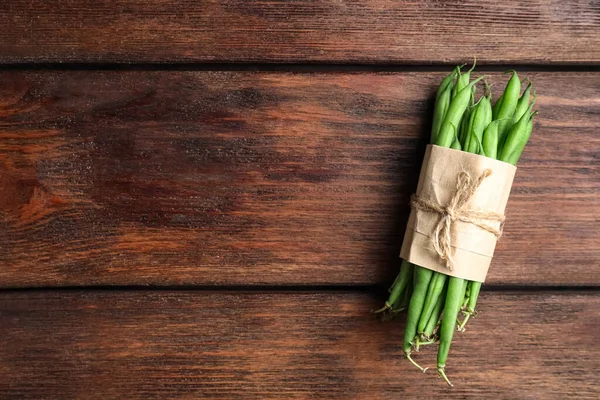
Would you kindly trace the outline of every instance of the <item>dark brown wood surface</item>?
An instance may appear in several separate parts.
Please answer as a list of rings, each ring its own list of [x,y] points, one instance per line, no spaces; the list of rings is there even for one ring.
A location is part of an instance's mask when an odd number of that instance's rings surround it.
[[[406,1],[384,0],[318,1],[0,0],[0,399],[396,399],[401,398],[498,399],[600,399],[600,239],[600,69],[600,3],[593,1]],[[538,95],[534,134],[520,164],[507,211],[508,221],[478,306],[480,314],[453,342],[447,370],[457,387],[450,389],[431,370],[423,375],[402,357],[403,319],[380,324],[368,311],[381,305],[399,265],[398,252],[429,131],[433,95],[445,69],[475,58],[490,71],[517,67],[522,76],[530,75]],[[434,368],[436,348],[429,348],[416,355],[419,362]],[[496,71],[489,79],[498,94],[507,78]]]
[[[407,201],[415,186],[428,133],[432,97],[442,73],[353,74],[267,73],[221,72],[57,71],[53,72],[7,72],[0,74],[0,264],[0,287],[171,284],[201,285],[290,284],[387,284],[398,267],[397,256],[409,210]],[[509,218],[489,276],[489,283],[537,285],[597,285],[600,281],[600,252],[597,216],[600,212],[600,135],[600,75],[593,73],[545,73],[529,73],[539,94],[535,131],[519,168],[507,212]],[[500,91],[504,77],[494,73],[490,79]]]
[[[600,395],[600,381],[596,378],[600,365],[600,295],[589,292],[484,292],[480,301],[481,313],[463,334],[456,334],[446,370],[456,386],[450,390],[436,375],[435,370],[422,374],[403,358],[401,344],[404,324],[402,320],[386,324],[376,321],[368,311],[382,302],[369,294],[347,293],[234,293],[74,291],[70,292],[46,292],[0,293],[0,397],[4,399],[54,398],[101,399],[146,398],[261,399],[265,398],[294,399],[324,398],[333,399],[457,398],[532,399],[597,399]],[[415,357],[425,365],[434,366],[436,349],[430,347],[423,350]]]
[[[477,56],[482,63],[524,63],[555,64],[600,62],[600,4],[596,1],[566,1],[550,0],[530,2],[512,1],[415,1],[379,0],[345,1],[230,1],[186,1],[168,2],[157,0],[88,1],[84,0],[2,0],[0,6],[0,63],[38,62],[118,62],[227,62],[252,61],[256,62],[415,63],[460,63]]]

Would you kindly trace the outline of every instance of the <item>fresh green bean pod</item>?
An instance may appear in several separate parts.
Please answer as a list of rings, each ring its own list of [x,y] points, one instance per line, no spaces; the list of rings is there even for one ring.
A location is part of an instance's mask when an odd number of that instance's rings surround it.
[[[470,144],[471,138],[471,129],[473,125],[476,114],[476,109],[479,103],[479,102],[467,108],[465,112],[465,116],[463,118],[462,123],[464,132],[462,134],[464,139],[463,148],[467,152]]]
[[[465,151],[472,153],[479,153],[478,143],[482,142],[484,130],[489,125],[492,120],[492,109],[490,101],[487,97],[482,97],[477,104],[473,112],[473,118],[471,118],[470,125],[468,129],[468,136],[467,141],[468,145],[465,146]]]
[[[509,80],[503,94],[503,98],[501,106],[498,112],[497,118],[500,122],[499,127],[499,146],[503,146],[512,123],[513,118],[520,95],[520,89],[521,83],[517,74],[515,70]]]
[[[471,313],[475,313],[476,304],[480,291],[482,284],[483,283],[479,282],[473,281],[473,282],[470,289],[470,293],[468,306],[467,311]]]
[[[520,91],[521,83],[518,76],[516,71],[512,70],[513,74],[509,80],[502,96],[502,101],[501,106],[498,112],[498,119],[512,118],[515,112],[516,108],[520,95]]]
[[[452,83],[446,87],[448,88],[440,94],[438,99],[436,100],[436,104],[434,110],[433,122],[432,123],[431,140],[434,144],[437,140],[437,138],[442,123],[450,105],[451,97]]]
[[[462,303],[461,309],[467,306],[470,294],[470,290],[472,283],[472,281],[468,281],[467,279],[466,287],[465,288],[463,304]]]
[[[436,93],[436,102],[438,101],[441,95],[449,89],[450,89],[451,91],[455,84],[456,76],[457,78],[457,73],[460,74],[460,69],[458,69],[458,73],[456,69],[455,69],[443,79]]]
[[[457,317],[464,297],[467,281],[463,279],[455,277],[449,277],[448,290],[444,307],[442,321],[439,334],[440,340],[437,358],[437,368],[438,372],[451,387],[452,385],[445,373],[445,367],[455,329]]]
[[[423,331],[415,337],[415,347],[418,352],[419,346],[429,345],[435,343],[437,338],[434,333],[439,326],[440,317],[441,317],[443,309],[445,302],[446,293],[447,289],[447,285],[444,285],[441,293],[433,309],[430,317]]]
[[[409,281],[407,285],[406,289],[404,292],[403,299],[401,303],[401,307],[403,310],[408,308],[412,295],[414,284],[412,277],[409,277]]]
[[[467,323],[470,318],[475,312],[476,303],[479,295],[482,284],[482,282],[472,281],[470,285],[467,289],[468,297],[467,302],[465,306],[465,310],[463,311],[464,317],[458,328],[459,331],[464,332]]]
[[[498,143],[498,121],[492,121],[486,128],[483,135],[482,146],[483,144],[483,150],[486,156],[493,159],[497,159]]]
[[[453,98],[463,89],[468,86],[470,79],[470,75],[473,70],[474,70],[476,63],[476,58],[471,68],[463,74],[461,76],[460,71],[460,67],[457,67],[456,71],[458,72],[458,78],[454,89],[453,90],[452,96]]]
[[[521,156],[526,144],[529,139],[533,129],[533,123],[531,118],[530,118],[524,130],[522,137],[522,141],[515,145],[511,153],[505,154],[500,158],[501,160],[511,164],[516,165]]]
[[[524,115],[511,128],[508,134],[504,145],[500,154],[500,160],[511,163],[512,161],[516,162],[520,156],[530,136],[531,132],[528,128],[528,124],[532,119],[531,111],[533,104],[532,102]]]
[[[471,88],[479,81],[485,77],[479,77],[471,82],[467,87],[458,92],[456,96],[452,99],[449,107],[439,132],[436,142],[437,145],[444,147],[450,147],[452,144],[456,135],[457,127],[459,127],[464,113],[469,104],[470,98],[472,93]]]
[[[441,317],[445,302],[446,298],[447,286],[449,285],[445,284],[441,294],[438,299],[429,319],[425,328],[423,331],[423,339],[431,339],[434,333],[435,329],[439,322]]]
[[[530,99],[530,93],[532,88],[532,84],[533,83],[529,82],[526,88],[521,96],[518,101],[513,118],[513,124],[517,122],[525,113],[529,107]]]
[[[458,138],[459,137],[455,137],[455,138],[451,146],[449,147],[455,150],[462,150],[462,147]]]
[[[469,72],[466,72],[458,77],[456,84],[453,89],[452,94],[452,98],[456,97],[456,96],[460,90],[461,90],[468,85],[470,77],[469,76]]]
[[[432,314],[434,308],[445,286],[447,278],[447,275],[440,273],[435,273],[432,278],[429,285],[428,290],[423,308],[419,320],[417,331],[418,334],[423,333],[428,322]]]
[[[415,265],[414,270],[414,286],[413,293],[410,300],[409,306],[403,346],[403,350],[407,358],[424,373],[425,369],[418,365],[410,356],[412,351],[413,340],[416,335],[419,319],[424,304],[427,291],[433,272],[432,270],[420,267]]]
[[[478,139],[480,138],[474,137],[475,140],[477,144],[477,154],[482,156],[486,156],[482,143],[482,141]]]
[[[493,120],[497,120],[499,111],[502,106],[502,103],[504,95],[502,94],[497,100],[492,109],[492,118]]]
[[[413,293],[409,305],[409,312],[404,341],[404,352],[410,351],[412,344],[411,342],[417,331],[417,327],[424,304],[429,285],[434,272],[431,270],[417,266],[415,266],[415,276]]]
[[[467,149],[469,145],[469,130],[475,116],[474,109],[475,111],[475,105],[473,106],[467,107],[464,114],[461,122],[460,137],[462,148]]]
[[[459,138],[462,149],[466,149],[467,142],[468,138],[468,132],[469,126],[471,122],[471,118],[473,115],[473,111],[475,107],[475,104],[471,104],[466,108],[460,123],[459,134]],[[473,102],[473,96],[470,101]]]
[[[387,300],[382,308],[378,310],[374,311],[374,313],[378,313],[394,308],[393,305],[401,298],[404,293],[409,282],[412,278],[413,272],[413,264],[407,261],[402,260],[400,271],[394,282],[388,291],[390,294]]]

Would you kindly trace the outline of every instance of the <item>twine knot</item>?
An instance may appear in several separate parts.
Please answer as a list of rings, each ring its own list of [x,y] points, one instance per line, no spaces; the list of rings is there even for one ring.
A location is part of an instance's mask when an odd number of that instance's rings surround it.
[[[451,232],[452,225],[455,221],[459,221],[472,224],[484,230],[493,234],[498,238],[502,235],[502,231],[505,215],[494,212],[490,212],[468,209],[466,205],[484,180],[493,173],[490,169],[486,169],[479,177],[473,179],[470,174],[464,171],[458,174],[456,190],[453,196],[445,206],[437,204],[429,199],[425,199],[415,194],[411,199],[411,205],[413,209],[440,214],[440,218],[433,233],[431,240],[434,248],[439,257],[444,261],[447,268],[452,272],[454,265]],[[489,224],[495,222],[500,226],[497,228]]]
[[[454,209],[450,206],[446,206],[443,212],[445,217],[446,215],[451,221],[455,221],[456,220],[456,216],[454,212]]]

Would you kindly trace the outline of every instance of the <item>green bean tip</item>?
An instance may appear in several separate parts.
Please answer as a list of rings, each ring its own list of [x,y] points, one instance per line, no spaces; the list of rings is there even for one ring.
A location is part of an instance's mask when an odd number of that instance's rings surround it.
[[[445,373],[444,366],[437,368],[438,374],[441,378],[442,377],[449,386],[452,387],[454,386],[450,381],[446,375]]]
[[[469,73],[473,71],[475,68],[477,60],[475,55],[473,58],[474,58],[472,67],[468,70]]]
[[[420,370],[424,373],[426,372],[428,368],[427,367],[425,368],[422,367],[412,359],[412,358],[409,351],[404,351],[405,355],[410,362]]]
[[[525,77],[522,81],[521,79],[521,84],[524,84],[522,83],[528,82],[528,86],[531,86],[532,84],[532,82],[529,77]]]

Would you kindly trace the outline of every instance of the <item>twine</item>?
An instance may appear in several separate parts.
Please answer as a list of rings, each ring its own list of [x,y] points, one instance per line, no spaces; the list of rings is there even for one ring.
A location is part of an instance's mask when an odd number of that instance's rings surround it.
[[[413,209],[428,212],[436,213],[440,215],[440,219],[436,226],[431,240],[434,248],[440,258],[444,261],[447,268],[452,272],[454,265],[451,232],[452,225],[455,221],[459,221],[472,224],[484,230],[493,234],[499,239],[502,234],[502,230],[505,216],[499,213],[474,210],[466,208],[466,205],[483,181],[485,179],[493,173],[490,169],[486,169],[481,176],[474,180],[467,172],[459,172],[455,193],[446,206],[443,206],[414,194],[411,199],[411,205]],[[489,222],[499,222],[499,229],[489,225]]]

